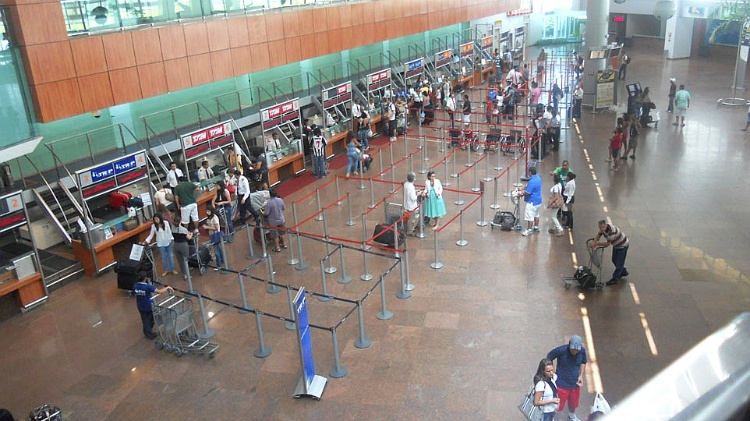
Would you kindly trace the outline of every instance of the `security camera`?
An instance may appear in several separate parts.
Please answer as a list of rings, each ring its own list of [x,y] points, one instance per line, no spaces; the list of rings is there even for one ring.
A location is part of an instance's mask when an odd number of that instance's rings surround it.
[[[98,110],[93,112],[92,111],[92,115],[96,118],[100,118],[101,116],[100,110],[99,112]]]
[[[655,4],[654,8],[653,13],[656,18],[660,20],[667,20],[674,16],[677,8],[676,3],[672,0],[660,0]]]

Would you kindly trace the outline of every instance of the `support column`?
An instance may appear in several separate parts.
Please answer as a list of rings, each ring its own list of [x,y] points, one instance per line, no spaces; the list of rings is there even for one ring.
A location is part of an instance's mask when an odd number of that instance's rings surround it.
[[[694,18],[689,18],[679,17],[677,14],[666,21],[666,27],[665,48],[668,59],[674,59],[689,58],[691,53],[693,34]]]
[[[583,103],[589,106],[594,106],[596,102],[596,80],[598,72],[606,69],[606,59],[589,60],[589,51],[598,49],[607,45],[608,37],[609,9],[609,1],[586,1],[586,7],[587,17],[585,39],[585,46],[579,53],[584,57],[585,63],[584,72],[582,78],[584,85],[584,96]]]

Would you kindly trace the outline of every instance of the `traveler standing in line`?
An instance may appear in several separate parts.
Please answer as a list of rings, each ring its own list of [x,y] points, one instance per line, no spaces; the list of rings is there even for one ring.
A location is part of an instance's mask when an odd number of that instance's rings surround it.
[[[553,207],[553,204],[558,203],[563,203],[563,188],[560,182],[561,180],[560,176],[555,174],[553,177],[554,183],[550,190],[549,204],[548,207],[551,211],[551,215],[550,217],[553,223],[554,227],[549,229],[549,232],[554,234],[557,236],[563,236],[563,231],[562,226],[558,218],[558,212],[562,208],[561,206]]]
[[[524,220],[527,221],[527,229],[521,234],[526,237],[534,232],[539,232],[539,221],[542,202],[542,197],[541,193],[542,185],[542,181],[537,172],[536,167],[531,167],[527,170],[531,176],[528,181],[525,189],[518,192],[524,195],[524,200],[526,203],[524,214]]]
[[[674,110],[674,101],[677,89],[676,80],[675,78],[670,78],[670,84],[668,96],[668,105],[667,112],[671,114]]]
[[[247,200],[250,194],[250,187],[248,179],[238,170],[235,170],[235,175],[237,179],[237,196],[239,211],[239,218],[242,224],[246,223],[247,214],[250,207],[250,202]],[[252,211],[249,212],[252,214]]]
[[[197,224],[199,221],[196,198],[195,197],[196,185],[193,183],[188,181],[185,176],[179,178],[179,184],[174,189],[174,195],[176,200],[177,206],[181,213],[182,224],[191,229],[197,229]],[[192,228],[188,226],[192,223]]]
[[[635,160],[635,154],[638,144],[638,140],[641,126],[636,117],[633,113],[630,117],[630,123],[628,127],[629,135],[626,149],[622,159],[626,159],[629,152],[631,153],[630,158]]]
[[[218,214],[213,206],[208,206],[206,209],[206,219],[203,226],[208,230],[211,242],[214,248],[214,252],[216,259],[216,264],[215,271],[219,271],[224,266],[225,260],[221,247],[222,235]]]
[[[584,91],[582,87],[583,82],[579,82],[576,86],[573,93],[573,104],[572,117],[577,119],[581,119],[581,110],[583,97],[584,95]]]
[[[141,317],[144,335],[149,339],[155,339],[158,335],[153,332],[154,324],[152,294],[161,294],[165,292],[172,294],[174,291],[171,286],[165,286],[158,289],[151,284],[149,277],[142,281],[134,284],[134,294],[136,297],[136,304]]]
[[[177,271],[174,268],[174,261],[172,255],[172,242],[174,239],[172,236],[172,229],[169,224],[159,212],[152,219],[151,231],[145,241],[147,246],[156,235],[156,246],[159,247],[159,252],[161,255],[161,261],[164,266],[164,272],[162,272],[161,276],[167,276],[168,271],[177,275]]]
[[[612,246],[612,255],[611,260],[615,268],[611,279],[605,285],[616,285],[622,277],[627,277],[629,274],[625,265],[627,254],[629,247],[629,239],[617,226],[607,223],[606,220],[599,220],[598,225],[599,231],[594,240],[590,245],[592,248]],[[599,242],[600,237],[604,237],[606,241]]]
[[[390,137],[390,141],[394,143],[397,139],[396,114],[396,107],[392,99],[389,98],[387,101],[387,110],[386,117],[387,115],[388,132]]]
[[[179,213],[174,216],[174,224],[171,229],[173,238],[174,257],[176,258],[183,275],[183,279],[187,279],[187,275],[189,271],[188,260],[190,258],[189,247],[189,242],[193,237],[193,233],[189,231],[183,226],[180,224],[181,220]]]
[[[556,385],[557,377],[555,373],[555,368],[552,361],[545,358],[540,361],[537,371],[533,379],[534,387],[534,405],[542,407],[543,417],[542,421],[552,421],[556,413],[556,410],[560,402],[558,395],[558,390]]]
[[[229,192],[224,181],[220,179],[217,183],[216,195],[212,199],[212,206],[216,209],[222,209],[227,226],[228,242],[232,242],[234,230],[232,219],[233,210],[231,194]]]
[[[426,199],[424,212],[427,217],[435,221],[433,228],[433,231],[437,231],[440,227],[440,220],[447,212],[442,194],[443,190],[442,185],[436,174],[432,169],[427,173],[427,177],[423,194]]]
[[[286,232],[284,210],[285,212],[285,204],[282,198],[278,196],[276,189],[270,191],[270,198],[266,203],[264,207],[268,225],[277,229],[272,229],[269,231],[274,243],[274,247],[273,251],[278,253],[283,249],[287,249],[288,247],[285,242],[285,230]]]
[[[450,127],[454,129],[454,121],[455,123],[454,115],[456,108],[456,104],[455,95],[454,93],[450,93],[450,94],[446,100],[446,104],[445,106],[448,116],[450,120]]]
[[[151,227],[150,233],[144,242],[147,246],[155,235],[156,239],[156,243],[159,249],[161,255],[163,266],[163,271],[161,275],[163,277],[169,273],[178,274],[174,267],[172,248],[173,238],[170,225],[163,218],[162,214],[155,214],[152,219],[153,223]]]
[[[690,105],[690,100],[691,98],[689,92],[685,88],[684,84],[681,84],[678,90],[675,95],[675,99],[674,103],[676,111],[675,112],[676,120],[673,125],[682,127],[686,125],[684,123],[686,112]]]
[[[314,176],[318,178],[322,178],[326,176],[325,165],[325,149],[327,143],[319,127],[314,127],[312,139],[312,151],[314,170]]]
[[[583,346],[581,337],[577,335],[573,335],[567,345],[562,345],[551,350],[547,355],[547,359],[552,361],[557,360],[557,366],[556,373],[557,375],[556,384],[559,397],[559,404],[557,411],[562,412],[567,402],[569,414],[567,420],[574,421],[581,421],[575,414],[575,412],[579,405],[580,395],[580,390],[582,386],[587,362],[587,355],[586,350]]]
[[[351,111],[353,126],[353,132],[358,133],[360,126],[360,119],[363,108],[359,99],[356,99],[353,103],[351,107]]]
[[[472,111],[471,106],[471,102],[468,95],[466,93],[463,97],[463,120],[464,128],[468,128],[471,123],[471,115]]]
[[[568,172],[563,190],[563,195],[565,202],[562,213],[565,220],[565,225],[569,230],[573,229],[574,222],[573,213],[573,209],[575,201],[576,180],[576,174],[572,172]]]
[[[175,188],[179,182],[179,178],[184,175],[181,169],[178,168],[176,162],[170,162],[170,168],[167,174],[167,181],[171,188]]]
[[[346,174],[346,178],[350,178],[349,177],[352,172],[356,177],[358,174],[358,165],[359,157],[361,150],[359,149],[360,145],[354,136],[350,131],[348,134],[347,151],[347,158],[348,160]]]
[[[418,195],[414,182],[416,178],[416,174],[410,171],[407,175],[407,180],[404,184],[403,195],[404,195],[403,202],[404,215],[406,218],[406,235],[415,235],[414,229],[415,231],[416,224],[421,215],[417,212],[419,208]]]

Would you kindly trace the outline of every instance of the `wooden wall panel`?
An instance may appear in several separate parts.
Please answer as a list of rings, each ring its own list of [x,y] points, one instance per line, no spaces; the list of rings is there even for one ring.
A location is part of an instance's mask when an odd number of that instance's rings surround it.
[[[376,35],[376,42],[380,42],[384,41],[388,39],[386,36],[386,23],[383,21],[378,21],[380,22],[375,22],[374,28],[374,32]]]
[[[142,65],[151,63],[162,62],[163,60],[158,29],[144,29],[146,30],[134,31],[132,34],[133,46],[137,65]]]
[[[142,99],[137,68],[131,67],[132,68],[121,69],[110,71],[110,79],[112,87],[112,92],[115,103],[121,104],[136,101]]]
[[[212,52],[210,53],[212,73],[213,75],[213,80],[224,80],[233,77],[234,73],[232,65],[232,59],[230,50],[226,49],[226,50]]]
[[[283,17],[281,11],[276,13],[271,13],[265,16],[266,35],[267,41],[274,41],[279,40],[284,38],[284,30]]]
[[[263,43],[267,42],[267,35],[265,21],[265,17],[261,15],[262,16],[247,16],[246,21],[248,30],[249,40],[250,45]]]
[[[292,63],[297,62],[302,60],[302,54],[301,50],[300,37],[295,37],[291,38],[287,37],[284,44],[286,53],[286,63]]]
[[[144,98],[160,95],[169,92],[165,72],[164,63],[160,61],[161,62],[137,66],[141,89],[141,92]]]
[[[185,57],[165,61],[165,77],[167,82],[168,92],[174,92],[191,87],[188,59]]]
[[[20,46],[52,42],[57,42],[66,41],[68,37],[64,22],[64,18],[62,12],[62,8],[58,2],[51,2],[51,3],[19,5],[17,8],[11,8],[11,18],[18,22],[22,22],[22,25],[10,25],[14,32],[14,38]]]
[[[372,2],[366,3],[359,3],[351,5],[351,26],[358,26],[364,24],[365,18],[365,5]]]
[[[252,72],[252,55],[250,46],[244,46],[236,48],[232,48],[231,51],[232,68],[234,76],[242,76],[248,74]]]
[[[37,111],[37,117],[40,122],[44,123],[53,121],[74,115],[82,114],[84,112],[80,98],[78,84],[76,79],[68,79],[40,85],[34,87],[34,91],[36,95],[32,95],[32,100]]]
[[[228,29],[227,21],[223,19],[219,20],[211,20],[206,23],[206,27],[208,36],[209,50],[214,51],[226,50],[230,48],[229,34]]]
[[[315,49],[316,55],[326,55],[332,53],[328,40],[327,32],[322,33],[314,35]]]
[[[242,18],[237,19],[230,19],[226,21],[228,26],[229,38],[229,44],[230,48],[234,48],[246,46],[250,45],[249,38],[247,23],[246,19]]]
[[[312,59],[322,54],[317,50],[316,42],[316,38],[326,38],[324,37],[302,36],[300,38],[301,60]]]
[[[340,26],[341,28],[350,27],[352,26],[351,5],[344,3],[334,8],[339,10]]]
[[[275,67],[287,64],[285,46],[285,41],[283,39],[275,41],[268,41],[268,49],[270,61],[270,67]]]
[[[270,66],[270,59],[267,42],[261,44],[251,45],[252,67],[253,72],[267,69],[272,66]]]
[[[335,30],[330,30],[325,34],[328,38],[328,42],[330,51],[341,51],[341,29],[333,29]]]
[[[285,12],[281,14],[282,18],[284,38],[290,38],[297,37],[301,34],[300,28],[300,24],[299,17],[297,12]]]
[[[115,105],[109,76],[110,75],[106,72],[84,76],[78,78],[78,85],[84,113],[107,108]]]
[[[193,56],[188,56],[188,64],[190,75],[191,86],[197,86],[209,83],[212,81],[212,72],[210,54],[209,53]]]
[[[73,61],[72,50],[68,41],[52,43],[32,45],[24,47],[22,51],[26,50],[24,56],[28,58],[27,75],[30,85],[36,85],[75,78],[76,72]]]
[[[108,34],[102,37],[104,42],[105,54],[108,70],[114,70],[136,66],[135,55],[133,48],[132,37],[130,32],[124,32],[122,33]]]
[[[362,40],[367,37],[362,36],[363,33],[356,30],[358,28],[361,32],[362,26],[356,27],[349,26],[341,28],[341,49],[344,50],[351,49],[355,46],[360,44]]]
[[[298,14],[299,16],[299,32],[300,36],[308,35],[314,33],[314,14],[313,9],[301,9]]]
[[[357,35],[357,44],[361,44],[363,40],[365,45],[374,44],[376,38],[375,29],[375,23],[368,23],[364,25],[364,33]]]
[[[177,25],[179,26],[170,26],[159,28],[159,38],[163,60],[170,60],[181,57],[186,57],[187,55],[183,26]]]
[[[96,36],[95,37],[77,38],[71,39],[70,44],[77,76],[84,76],[107,71],[107,63],[104,54],[104,47],[102,37]]]
[[[313,9],[313,25],[315,33],[326,32],[328,29],[328,23],[327,8],[321,8],[317,8]]]
[[[340,13],[337,9],[337,7],[325,7],[326,12],[328,28],[329,31],[339,29],[341,26],[341,20]]]
[[[201,55],[209,52],[208,36],[205,24],[204,22],[194,23],[195,24],[185,25],[184,28],[185,42],[188,56]]]
[[[398,19],[404,17],[406,6],[403,2],[395,1],[386,6],[383,2],[378,2],[383,10],[384,14],[386,20]]]

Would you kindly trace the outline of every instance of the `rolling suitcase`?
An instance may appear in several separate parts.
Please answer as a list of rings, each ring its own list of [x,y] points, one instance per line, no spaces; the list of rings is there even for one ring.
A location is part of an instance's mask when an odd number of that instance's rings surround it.
[[[373,234],[373,241],[386,246],[393,248],[395,248],[394,234],[393,230],[389,225],[385,224],[379,224],[375,226]],[[402,244],[404,240],[404,235],[403,230],[399,229],[399,244]]]
[[[151,276],[153,268],[152,263],[148,260],[143,260],[139,261],[130,259],[127,259],[122,261],[118,261],[113,269],[117,274],[117,283],[118,289],[132,291],[134,284],[146,278]]]
[[[202,245],[199,250],[199,255],[194,245],[190,243],[189,248],[189,255],[188,264],[190,267],[199,268],[204,267],[212,261],[212,258],[210,250],[211,244],[206,244]]]

